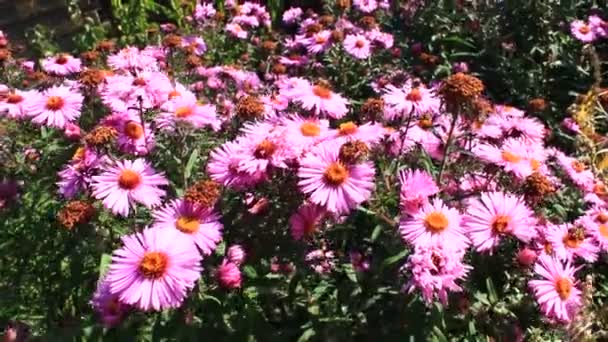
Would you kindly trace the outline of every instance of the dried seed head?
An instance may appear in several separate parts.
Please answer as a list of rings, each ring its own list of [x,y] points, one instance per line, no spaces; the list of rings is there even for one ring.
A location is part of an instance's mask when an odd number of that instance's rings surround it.
[[[118,136],[118,132],[115,128],[108,126],[103,125],[95,128],[85,136],[85,142],[92,146],[99,146],[107,144],[111,142]]]
[[[468,74],[462,73],[456,73],[447,78],[440,88],[440,92],[448,104],[453,104],[469,103],[478,98],[483,92],[485,88],[483,82],[477,78]]]
[[[184,196],[185,200],[191,203],[196,204],[209,208],[214,206],[218,199],[220,195],[220,189],[219,184],[211,180],[201,180],[196,183],[189,188],[187,190]]]
[[[240,98],[236,106],[236,114],[243,119],[253,119],[258,118],[262,116],[264,112],[264,104],[256,97],[247,95]]]
[[[68,203],[60,210],[57,216],[57,219],[62,226],[69,230],[71,230],[75,225],[87,223],[93,217],[95,213],[95,208],[89,203],[84,201],[76,200]]]

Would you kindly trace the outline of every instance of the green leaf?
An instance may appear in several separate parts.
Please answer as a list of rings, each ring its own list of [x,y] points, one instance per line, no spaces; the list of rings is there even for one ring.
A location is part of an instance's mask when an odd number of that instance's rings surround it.
[[[486,277],[486,286],[488,290],[488,297],[491,303],[494,303],[498,301],[498,296],[492,280],[489,276],[487,279]]]
[[[344,264],[343,267],[344,271],[346,275],[352,282],[356,283],[358,282],[357,275],[352,264]]]
[[[258,276],[257,271],[251,265],[247,265],[243,267],[243,271],[246,276],[251,279],[256,279]]]
[[[316,335],[315,329],[311,327],[311,328],[306,329],[298,339],[297,342],[303,342],[310,341],[312,337]]]
[[[370,238],[371,242],[375,242],[381,233],[382,231],[382,225],[377,225],[372,232],[372,234]]]
[[[105,253],[101,255],[99,267],[99,274],[100,278],[104,275],[109,267],[112,258],[110,254]]]
[[[444,333],[443,333],[439,327],[435,326],[433,328],[433,336],[435,341],[444,342],[448,342],[448,340]]]
[[[385,259],[382,264],[382,268],[384,268],[392,265],[398,262],[404,258],[408,253],[408,250],[406,249],[405,249],[397,254]]]

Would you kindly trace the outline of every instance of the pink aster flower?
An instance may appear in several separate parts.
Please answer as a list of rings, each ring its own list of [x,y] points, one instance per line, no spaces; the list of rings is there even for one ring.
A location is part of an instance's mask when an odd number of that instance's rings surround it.
[[[571,265],[570,261],[564,263],[554,258],[545,255],[540,257],[534,268],[534,272],[543,279],[536,280],[530,280],[529,284],[534,294],[542,312],[549,318],[556,319],[565,322],[571,321],[582,304],[582,291],[577,288],[578,282],[574,276],[577,269]]]
[[[298,172],[299,182],[298,184],[302,192],[309,195],[311,202],[324,206],[329,211],[337,213],[345,213],[368,199],[374,186],[374,175],[375,171],[371,162],[366,162],[348,165],[339,160],[340,144],[335,141],[329,141],[319,145],[301,159]]]
[[[31,91],[23,91],[15,89],[14,91],[8,93],[0,102],[0,116],[6,116],[12,119],[22,118],[22,117],[26,116],[25,106],[23,106],[29,102],[26,99],[30,97],[32,93]]]
[[[54,86],[43,91],[42,93],[36,92],[27,97],[27,102],[23,105],[28,115],[32,117],[32,122],[39,124],[44,124],[48,126],[63,129],[68,122],[72,122],[79,118],[81,113],[81,108],[84,98],[80,93],[74,91],[68,87],[62,86]]]
[[[428,203],[428,198],[438,193],[439,189],[432,177],[428,172],[420,170],[402,170],[399,174],[401,187],[400,194],[400,204],[402,209],[407,213],[411,215],[419,211],[419,210],[423,204]]]
[[[186,123],[195,128],[211,127],[215,131],[219,130],[221,123],[216,114],[216,106],[209,104],[202,105],[198,103],[195,95],[190,91],[181,92],[181,96],[176,97],[164,103],[161,107],[162,113],[157,116],[156,120],[159,128],[166,130],[172,131],[177,123]]]
[[[287,24],[291,24],[297,22],[301,17],[303,13],[302,9],[299,7],[291,7],[283,13],[282,18],[283,23]]]
[[[67,54],[61,54],[54,57],[49,57],[45,59],[41,62],[42,69],[48,73],[51,74],[62,76],[80,72],[81,68],[81,63],[80,59],[79,59]]]
[[[155,145],[154,134],[149,124],[142,125],[139,116],[131,111],[128,113],[111,115],[103,120],[102,124],[110,126],[116,129],[118,133],[117,141],[119,148],[122,152],[137,155],[145,155],[152,151]]]
[[[385,103],[385,108],[384,115],[385,119],[390,120],[408,117],[410,115],[415,115],[417,116],[428,113],[439,113],[440,101],[431,90],[422,84],[414,85],[412,81],[408,80],[403,86],[399,88],[392,85],[389,85],[384,89],[385,93],[382,97]]]
[[[262,171],[252,174],[239,170],[239,166],[243,158],[242,146],[234,142],[226,142],[221,146],[211,151],[207,168],[208,173],[213,180],[228,187],[239,189],[251,186],[265,179],[265,172]]]
[[[242,28],[240,24],[234,23],[229,23],[228,25],[227,23],[225,28],[227,32],[231,34],[233,36],[240,39],[246,39],[248,36],[248,32]]]
[[[292,115],[282,120],[282,124],[285,128],[285,137],[292,146],[294,153],[298,156],[307,151],[317,143],[326,138],[329,132],[329,122],[326,120],[314,118],[304,118],[298,115]]]
[[[510,138],[505,140],[501,146],[483,143],[474,146],[472,152],[478,157],[483,160],[503,167],[506,172],[511,172],[520,179],[524,179],[535,171],[540,170],[542,165],[542,161],[536,158],[542,158],[538,152],[543,152],[528,142],[521,139]]]
[[[591,189],[595,181],[595,178],[591,169],[587,167],[584,163],[579,161],[575,158],[569,157],[560,151],[556,151],[555,153],[558,163],[566,172],[569,177],[575,184],[584,189]]]
[[[465,230],[461,225],[461,215],[456,209],[447,207],[441,199],[435,199],[431,202],[423,204],[419,211],[410,217],[404,217],[401,222],[399,229],[403,240],[415,246],[445,245],[458,250],[464,250],[471,243],[465,234]]]
[[[201,37],[193,36],[184,36],[186,37],[182,37],[182,47],[185,47],[190,49],[197,55],[202,55],[206,52],[207,48],[205,41]]]
[[[307,84],[305,88],[301,88],[293,97],[293,100],[301,103],[301,105],[304,109],[314,111],[315,114],[325,114],[334,119],[341,119],[348,111],[347,105],[349,104],[349,101],[339,94],[335,93],[322,84],[314,85]]]
[[[317,54],[322,52],[328,49],[331,45],[331,31],[327,30],[322,30],[321,32],[315,33],[309,38],[302,41],[306,47],[309,54]]]
[[[344,47],[347,52],[354,57],[358,59],[365,59],[371,55],[371,45],[369,40],[364,36],[360,34],[350,34],[345,37],[343,43]]]
[[[88,191],[93,176],[98,170],[101,167],[108,162],[108,158],[100,155],[94,151],[88,148],[82,147],[77,150],[72,159],[58,174],[60,180],[56,183],[59,189],[58,191],[65,199],[72,199],[81,191]]]
[[[377,9],[378,7],[378,1],[376,0],[354,0],[352,5],[360,11],[366,13],[370,13]]]
[[[604,38],[608,36],[608,22],[602,20],[599,16],[595,15],[590,15],[588,18],[589,25],[597,37],[599,37]]]
[[[117,161],[112,165],[104,166],[104,172],[97,176],[92,177],[93,196],[103,201],[104,206],[116,214],[126,217],[129,213],[130,207],[134,206],[136,202],[143,204],[145,207],[150,208],[161,203],[161,199],[165,194],[165,190],[160,189],[159,186],[167,185],[168,181],[162,173],[156,173],[154,169],[143,159]]]
[[[352,121],[347,121],[339,124],[338,129],[333,131],[332,137],[342,142],[357,140],[359,140],[371,145],[378,143],[385,135],[385,128],[379,123],[368,122],[362,125],[358,125]]]
[[[237,265],[227,259],[224,259],[221,264],[216,271],[216,276],[221,286],[227,289],[235,289],[241,287],[242,280],[242,276],[240,271]]]
[[[604,208],[600,207],[596,207],[587,211],[585,215],[582,219],[583,226],[584,226],[588,234],[593,237],[595,241],[603,251],[608,251],[608,211]]]
[[[309,267],[317,273],[322,275],[330,273],[336,266],[335,255],[333,251],[322,248],[324,249],[319,249],[308,252],[305,257],[305,260]]]
[[[569,223],[551,226],[546,233],[546,240],[551,244],[551,248],[554,254],[558,259],[563,260],[571,261],[576,257],[580,257],[589,262],[593,262],[597,260],[599,249],[592,237],[587,234],[586,230],[582,225],[583,222],[578,222],[574,224]]]
[[[237,143],[241,145],[241,154],[239,166],[239,170],[247,173],[251,175],[255,175],[269,171],[269,167],[287,168],[286,160],[293,156],[290,146],[287,145],[283,130],[273,131],[275,126],[266,124],[250,126],[244,129],[254,129],[254,127],[271,127],[266,131],[252,132],[238,138]]]
[[[223,227],[219,220],[219,216],[211,209],[193,204],[181,199],[170,201],[166,206],[153,211],[152,215],[155,220],[151,228],[171,229],[175,229],[187,237],[202,251],[203,255],[210,255],[216,247],[222,236],[221,231]]]
[[[410,255],[404,269],[410,271],[412,275],[408,283],[404,286],[410,293],[417,289],[421,292],[423,298],[429,305],[437,298],[445,305],[448,301],[448,292],[461,292],[462,288],[456,282],[464,279],[471,268],[462,261],[464,254],[464,250],[455,250],[447,245],[440,244],[433,246],[417,246],[414,253]]]
[[[243,247],[242,246],[237,244],[238,245],[233,245],[228,248],[226,254],[226,258],[231,262],[238,266],[240,266],[244,262],[246,257],[246,253]]]
[[[213,18],[216,14],[217,12],[212,3],[206,3],[200,4],[202,3],[197,2],[194,12],[194,18],[198,21],[204,22],[205,20]]]
[[[123,319],[129,307],[119,301],[118,296],[111,293],[110,290],[110,283],[105,279],[101,279],[98,284],[95,292],[91,301],[92,306],[99,316],[104,326],[108,328],[115,326]]]
[[[300,240],[305,237],[310,237],[316,232],[326,214],[325,210],[323,207],[313,204],[304,204],[289,218],[291,236],[296,240]]]
[[[138,70],[158,70],[158,66],[156,58],[149,52],[141,51],[136,47],[126,47],[112,55],[108,56],[107,62],[110,67],[116,70],[123,70],[127,71]]]
[[[473,245],[477,251],[492,251],[499,243],[501,238],[506,235],[512,235],[526,243],[536,236],[536,232],[534,228],[536,221],[533,216],[533,212],[527,207],[522,198],[501,192],[493,192],[489,193],[482,193],[479,199],[470,202],[464,221]]]
[[[584,22],[580,20],[574,20],[570,25],[570,29],[573,36],[584,43],[588,43],[592,42],[597,38],[591,26]]]
[[[193,288],[200,276],[201,268],[200,263],[201,257],[189,238],[175,230],[165,229],[146,229],[142,232],[122,237],[123,247],[113,253],[112,261],[106,278],[109,284],[111,294],[117,295],[122,303],[130,304],[144,311],[152,310],[159,311],[164,309],[180,307],[188,291]]]

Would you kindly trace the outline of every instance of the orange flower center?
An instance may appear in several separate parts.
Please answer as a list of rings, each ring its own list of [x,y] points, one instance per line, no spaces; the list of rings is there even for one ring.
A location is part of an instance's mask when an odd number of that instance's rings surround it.
[[[187,106],[181,106],[183,107],[178,107],[175,111],[175,116],[179,118],[185,118],[191,115],[192,115],[192,108]]]
[[[568,278],[560,277],[555,283],[555,289],[559,296],[562,300],[567,300],[570,296],[570,295],[572,288],[572,283]]]
[[[443,231],[447,228],[449,223],[448,219],[444,213],[436,211],[434,211],[428,214],[427,214],[424,220],[424,224],[427,230],[433,233],[439,233]]]
[[[608,226],[604,224],[601,224],[598,229],[601,236],[604,238],[608,239]]]
[[[535,159],[531,159],[530,161],[530,165],[533,171],[537,171],[542,165],[541,162]]]
[[[577,248],[581,245],[584,240],[585,236],[583,229],[579,227],[575,227],[577,228],[573,228],[569,229],[565,236],[563,238],[563,243],[569,248]]]
[[[602,212],[598,214],[595,219],[596,221],[603,224],[608,222],[608,215],[606,215],[606,214]]]
[[[325,180],[332,185],[337,186],[343,184],[347,179],[349,175],[349,171],[347,169],[342,163],[338,162],[334,162],[329,165],[325,171],[324,176]]]
[[[582,34],[588,34],[591,30],[589,26],[587,25],[583,25],[579,28],[579,32]]]
[[[512,163],[517,163],[521,161],[521,157],[511,152],[507,151],[502,151],[501,154],[502,159],[507,162]]]
[[[85,151],[86,151],[84,147],[78,147],[74,154],[72,158],[72,160],[79,160],[83,159],[85,155]]]
[[[51,96],[47,99],[46,106],[47,109],[55,111],[61,109],[64,105],[64,101],[61,97],[57,96]]]
[[[176,90],[172,90],[168,95],[168,99],[171,99],[181,96],[181,93],[180,92]]]
[[[552,255],[553,251],[553,247],[552,246],[549,242],[545,242],[544,246],[543,247],[546,254],[551,255]]]
[[[68,57],[64,55],[60,55],[55,59],[55,63],[58,64],[63,65],[67,63],[68,61]]]
[[[160,278],[165,274],[168,267],[168,257],[165,253],[161,252],[145,252],[144,256],[140,262],[139,267],[139,271],[145,278],[152,279],[156,279]]]
[[[355,47],[360,48],[364,47],[365,46],[365,42],[361,40],[357,40],[355,44]]]
[[[23,101],[23,97],[21,95],[14,93],[10,93],[7,97],[7,103],[14,104],[19,103]]]
[[[578,173],[583,172],[585,169],[585,165],[581,162],[577,160],[574,160],[571,165],[574,170]]]
[[[136,86],[145,86],[146,84],[146,83],[145,79],[141,78],[136,78],[133,82],[132,84]]]
[[[118,180],[119,186],[123,189],[127,190],[131,190],[137,187],[141,182],[141,176],[136,172],[132,170],[126,169],[121,172],[121,173]]]
[[[339,135],[351,135],[357,132],[358,128],[358,127],[354,122],[350,121],[349,121],[339,125]]]
[[[502,234],[506,232],[507,232],[510,220],[508,216],[504,215],[497,215],[492,225],[492,230],[494,234]]]
[[[318,97],[319,97],[323,99],[330,99],[331,97],[331,90],[324,86],[320,85],[316,85],[314,86],[313,87],[313,93]]]
[[[175,226],[178,230],[184,233],[191,234],[195,233],[199,230],[200,224],[199,220],[196,218],[184,216],[182,216],[176,221]]]
[[[315,38],[315,43],[318,44],[325,44],[327,40],[325,37],[318,35],[316,35]]]
[[[124,131],[125,135],[126,135],[130,138],[135,140],[140,138],[144,135],[144,130],[142,126],[136,122],[134,121],[129,121],[125,126]]]
[[[417,102],[422,100],[422,95],[420,90],[418,89],[420,88],[413,88],[406,96],[406,98],[408,101]]]
[[[271,141],[267,139],[265,139],[257,145],[255,150],[254,152],[254,156],[259,159],[265,159],[269,158],[273,155],[277,148],[276,144],[275,144]]]
[[[603,196],[606,195],[606,189],[603,183],[598,183],[594,185],[593,190],[594,193],[599,196]]]
[[[303,135],[309,137],[315,137],[320,135],[320,130],[321,132],[320,126],[313,122],[305,122],[300,126],[300,130],[302,134]]]
[[[418,125],[419,127],[425,129],[429,129],[433,127],[433,121],[431,116],[429,115],[423,115],[420,120],[419,118]]]

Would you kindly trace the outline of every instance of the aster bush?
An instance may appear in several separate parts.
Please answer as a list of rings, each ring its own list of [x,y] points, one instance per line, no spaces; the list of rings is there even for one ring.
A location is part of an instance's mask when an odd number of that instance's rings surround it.
[[[193,3],[187,16],[148,35],[97,42],[94,49],[80,54],[60,53],[28,61],[13,55],[10,37],[0,33],[0,225],[1,271],[0,323],[6,322],[5,339],[37,337],[44,340],[220,340],[306,341],[386,339],[391,340],[602,340],[608,335],[606,256],[608,245],[608,210],[606,128],[608,101],[602,70],[608,27],[606,14],[585,3],[560,7],[553,2],[512,7],[508,3],[448,6],[442,2],[330,1],[316,11],[294,7],[273,15],[265,6],[249,2]],[[523,20],[538,14],[540,21]]]

